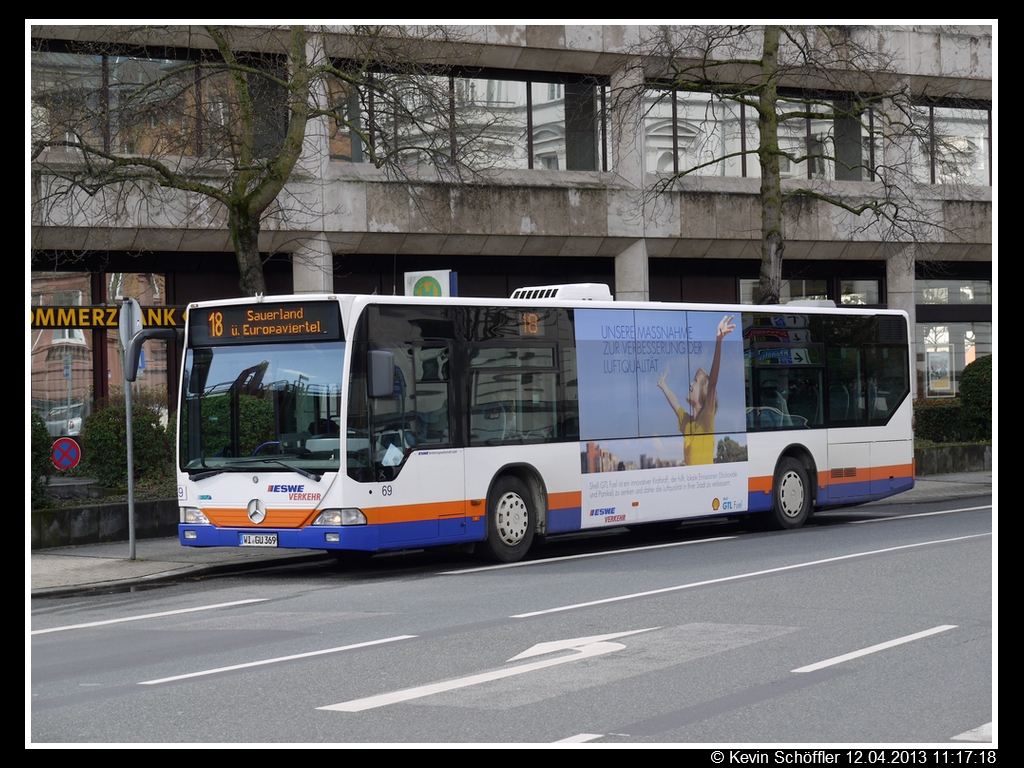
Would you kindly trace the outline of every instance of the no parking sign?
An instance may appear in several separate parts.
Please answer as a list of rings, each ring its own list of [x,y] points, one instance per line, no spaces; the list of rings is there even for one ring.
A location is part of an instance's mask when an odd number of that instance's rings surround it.
[[[51,461],[56,468],[62,470],[68,470],[74,468],[79,462],[81,458],[81,449],[77,441],[69,437],[62,437],[54,442],[51,449]]]

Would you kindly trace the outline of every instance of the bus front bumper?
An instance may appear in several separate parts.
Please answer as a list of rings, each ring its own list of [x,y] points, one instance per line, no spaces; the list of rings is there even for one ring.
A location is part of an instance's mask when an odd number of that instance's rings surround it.
[[[328,527],[312,526],[300,529],[277,529],[221,528],[211,525],[179,524],[179,541],[183,546],[206,547],[281,548],[310,549],[328,549],[374,551],[379,548],[379,535],[377,526]]]

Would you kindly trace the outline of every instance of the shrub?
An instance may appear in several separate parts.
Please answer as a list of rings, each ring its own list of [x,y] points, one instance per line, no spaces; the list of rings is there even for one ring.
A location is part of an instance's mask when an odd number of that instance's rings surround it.
[[[52,467],[50,456],[53,439],[48,433],[45,422],[42,416],[33,410],[31,416],[31,460],[30,464],[31,480],[31,504],[33,508],[44,506]]]
[[[914,413],[915,427],[914,434],[916,439],[927,440],[938,443],[960,442],[961,405],[958,399],[928,399],[914,401]]]
[[[97,410],[85,420],[82,435],[83,461],[89,474],[95,477],[104,487],[124,487],[127,483],[127,436],[124,406]],[[153,481],[166,477],[173,469],[172,450],[158,413],[150,408],[135,406],[133,410],[133,461],[136,481],[144,480]]]
[[[992,433],[992,354],[979,358],[965,367],[960,379],[960,398],[962,403],[961,416],[961,424],[964,440],[991,441]]]

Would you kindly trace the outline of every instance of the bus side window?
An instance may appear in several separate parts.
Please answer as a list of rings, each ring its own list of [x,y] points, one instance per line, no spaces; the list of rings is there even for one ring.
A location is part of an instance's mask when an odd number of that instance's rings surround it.
[[[435,346],[414,347],[415,372],[416,376],[412,394],[415,416],[414,432],[417,445],[446,443],[450,441],[449,416],[449,397],[448,376],[450,352],[447,343]]]
[[[844,421],[848,419],[850,400],[849,390],[841,383],[834,383],[829,386],[829,412],[831,421]]]
[[[773,409],[778,412],[780,420],[781,426],[788,426],[790,416],[787,401],[783,390],[780,390],[773,382],[766,386],[762,386],[761,393],[761,407]]]
[[[795,420],[802,422],[793,424],[798,427],[804,426],[804,420],[807,427],[818,427],[823,425],[823,414],[821,392],[821,369],[806,369],[791,372],[791,382],[788,402],[791,414]]]

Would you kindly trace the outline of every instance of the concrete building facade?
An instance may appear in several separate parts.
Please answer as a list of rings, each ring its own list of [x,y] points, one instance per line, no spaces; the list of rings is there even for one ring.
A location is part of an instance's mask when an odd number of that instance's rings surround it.
[[[757,295],[762,208],[756,149],[757,122],[751,111],[717,95],[662,87],[669,69],[644,46],[667,32],[651,26],[462,26],[447,30],[442,66],[429,75],[447,85],[452,113],[464,119],[459,141],[480,153],[482,172],[454,183],[417,164],[428,139],[368,111],[366,99],[322,89],[323,104],[349,103],[373,119],[363,124],[373,141],[408,139],[400,164],[379,168],[367,161],[366,136],[340,126],[325,110],[310,118],[299,160],[285,188],[263,218],[259,242],[271,293],[312,292],[401,293],[404,271],[455,269],[462,295],[507,296],[517,287],[558,282],[606,282],[621,300],[750,302]],[[850,27],[885,63],[868,80],[882,85],[896,81],[919,96],[910,115],[923,130],[910,140],[816,115],[780,132],[780,145],[837,160],[792,162],[782,169],[783,191],[809,188],[823,195],[797,197],[783,206],[783,298],[829,298],[841,303],[905,309],[915,329],[918,396],[956,396],[956,375],[972,358],[992,352],[993,257],[992,252],[992,29],[988,27]],[[62,278],[60,294],[48,293],[41,278],[67,274],[80,282],[81,305],[102,305],[116,300],[112,275],[158,274],[165,305],[240,294],[227,210],[203,196],[150,185],[65,195],[48,169],[82,162],[71,146],[47,148],[32,169],[31,268],[40,281],[31,302],[39,307],[65,300],[70,289]],[[41,26],[32,27],[33,131],[55,123],[46,88],[71,71],[110,104],[118,84],[166,77],[176,63],[214,52],[201,27],[171,27],[143,33],[125,27]],[[905,163],[901,194],[916,208],[919,227],[904,237],[823,199],[827,193],[857,203],[887,196],[886,159],[898,150]],[[151,115],[130,131],[122,125],[97,127],[111,154],[159,151],[175,120]],[[307,28],[308,58],[335,61],[350,55],[355,35],[348,27]],[[838,105],[847,95],[823,91],[822,78],[794,73],[782,79],[795,104],[812,92],[817,102]],[[54,349],[76,334],[38,328],[33,343],[53,359],[66,357]],[[92,385],[74,398],[98,397],[107,391],[110,367],[93,360]],[[189,96],[208,114],[218,109],[216,85]],[[441,46],[429,31],[406,30],[434,58]],[[121,41],[134,47],[118,56],[97,54],[104,44]],[[944,362],[955,375],[945,380],[931,372]],[[69,404],[39,397],[38,411]],[[859,162],[839,161],[852,146]],[[66,391],[40,379],[40,391]],[[381,82],[387,77],[391,62],[381,62]],[[737,83],[751,76],[738,68]]]

